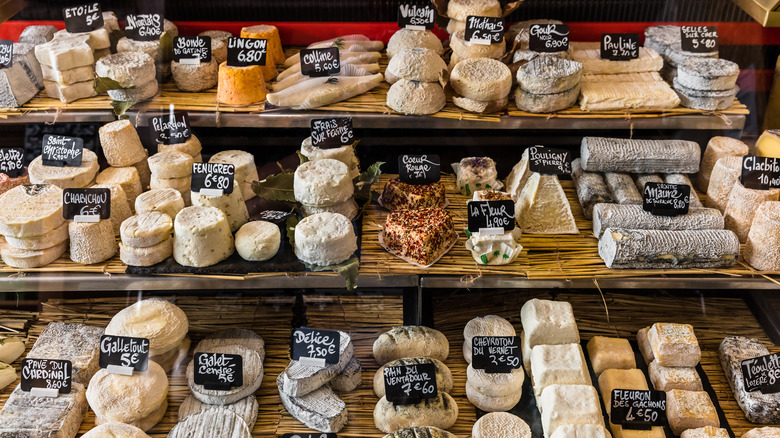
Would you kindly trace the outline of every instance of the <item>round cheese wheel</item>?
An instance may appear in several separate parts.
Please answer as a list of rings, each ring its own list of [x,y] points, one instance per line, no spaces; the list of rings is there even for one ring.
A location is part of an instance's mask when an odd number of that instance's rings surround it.
[[[118,82],[121,87],[128,88],[156,80],[156,73],[154,61],[148,54],[141,52],[119,52],[102,58],[97,61],[95,67],[95,73],[100,77],[106,77]]]
[[[446,104],[446,96],[442,87],[439,83],[421,82],[402,79],[393,84],[388,91],[386,101],[387,106],[395,111],[405,114],[422,115],[433,114],[441,110]]]
[[[218,64],[213,52],[211,62],[201,62],[197,64],[191,64],[172,61],[171,66],[172,75],[178,89],[182,91],[191,92],[198,92],[210,89],[217,85],[218,75]]]
[[[466,394],[469,401],[476,407],[486,412],[498,412],[507,411],[513,408],[520,400],[522,395],[522,391],[518,391],[504,396],[489,396],[482,393],[477,390],[474,385],[467,380],[466,385]]]
[[[227,44],[229,38],[234,36],[233,34],[227,31],[221,30],[210,30],[199,33],[198,36],[208,36],[212,38],[212,41],[216,40],[221,41],[225,44]],[[212,52],[213,55],[213,49]]]
[[[158,178],[153,175],[150,181],[150,186],[152,190],[163,189],[173,189],[179,192],[186,206],[191,204],[191,177],[179,178]]]
[[[97,222],[82,223],[72,222],[69,223],[69,232],[70,246],[69,251],[71,260],[76,263],[85,264],[93,264],[102,262],[107,260],[114,256],[118,250],[118,246],[116,241],[112,222],[109,220],[101,220]]]
[[[195,398],[206,404],[213,404],[224,405],[234,403],[254,393],[260,386],[264,373],[262,360],[257,352],[241,345],[230,345],[226,346],[213,346],[203,353],[219,353],[240,355],[243,360],[243,386],[233,387],[226,391],[206,389],[203,385],[196,384],[194,380],[194,361],[190,361],[187,367],[186,373],[188,385]],[[196,349],[195,353],[202,352]]]
[[[123,102],[139,102],[151,99],[156,95],[159,89],[159,82],[155,79],[144,83],[140,84],[133,88],[108,90],[107,93],[110,98],[116,101]]]
[[[436,51],[424,48],[411,48],[400,51],[389,62],[385,72],[385,78],[388,83],[393,84],[401,79],[423,82],[438,82],[443,73],[447,70],[447,65]]]
[[[354,198],[351,198],[345,202],[325,207],[302,205],[303,216],[305,217],[326,212],[336,213],[346,216],[350,221],[354,220],[358,212],[358,207]]]
[[[185,208],[177,215],[174,221],[174,257],[178,263],[185,266],[198,267],[211,266],[228,258],[235,250],[233,237],[225,214],[217,208],[211,207],[200,207],[194,206]]]
[[[57,228],[64,223],[63,210],[63,190],[53,185],[34,185],[32,186],[17,186],[2,195],[3,206],[0,210],[0,234],[19,238],[43,235]]]
[[[120,258],[122,262],[129,266],[152,266],[162,262],[172,255],[173,249],[173,239],[167,239],[155,245],[147,247],[135,247],[126,245],[122,243],[119,244],[120,250]]]
[[[269,259],[276,255],[279,249],[281,242],[281,233],[279,228],[276,224],[265,221],[252,221],[242,226],[235,235],[236,250],[243,259],[250,261],[264,261]]]
[[[482,101],[489,101],[502,99],[508,96],[512,86],[512,76],[509,67],[497,60],[485,58],[469,58],[459,62],[451,72],[450,83],[456,93],[467,98]]]
[[[256,396],[252,395],[244,398],[233,404],[222,406],[221,408],[232,412],[237,415],[246,422],[247,426],[251,429],[257,420],[259,407]],[[189,416],[201,413],[207,410],[213,409],[213,405],[208,405],[201,402],[190,394],[182,403],[178,412],[178,418],[179,422],[183,422]]]
[[[117,52],[143,52],[150,56],[154,59],[155,63],[159,63],[163,61],[163,55],[160,49],[160,39],[149,41],[141,41],[130,39],[126,37],[122,37],[117,43]]]
[[[336,213],[319,213],[302,219],[295,228],[295,255],[304,262],[315,265],[326,266],[340,263],[350,258],[357,249],[357,239],[351,222],[343,215]]]
[[[472,438],[492,438],[498,436],[505,438],[532,438],[531,428],[526,422],[516,415],[506,412],[492,412],[483,416],[474,423],[472,430]]]
[[[193,160],[192,156],[184,152],[176,150],[166,150],[149,157],[148,163],[151,173],[157,178],[185,178],[191,176],[192,170]]]
[[[498,17],[502,17],[502,9],[499,0],[450,0],[447,5],[447,15],[450,19],[465,22],[468,16],[475,16]]]
[[[127,197],[128,202],[134,205],[136,199],[142,192],[140,177],[136,168],[132,167],[109,167],[98,174],[95,182],[98,184],[117,184],[121,186]]]
[[[505,319],[496,315],[487,315],[487,316],[474,318],[468,322],[464,328],[464,342],[463,347],[464,357],[468,363],[471,363],[472,347],[471,341],[474,336],[516,336],[514,327]]]
[[[125,245],[140,248],[154,246],[170,238],[173,222],[172,218],[167,214],[156,211],[151,211],[133,216],[122,222],[120,231],[122,241]]]
[[[102,126],[99,130],[100,143],[104,154],[110,166],[117,167],[122,167],[131,166],[143,160],[148,156],[148,152],[144,149],[139,136],[135,128],[129,120],[118,120]]]
[[[105,334],[120,336],[147,338],[150,342],[150,356],[163,354],[177,347],[185,337],[189,328],[188,318],[182,309],[169,301],[158,298],[141,300],[123,309],[112,318],[105,330]]]
[[[144,431],[148,431],[161,421],[168,409],[168,402],[167,398],[157,409],[147,416],[137,420],[127,423]],[[104,418],[96,414],[95,417],[95,425],[101,425],[113,422],[113,420]]]
[[[347,165],[350,170],[350,175],[353,179],[359,175],[358,160],[356,156],[354,147],[351,145],[346,145],[336,148],[323,149],[312,145],[311,137],[308,137],[302,141],[301,148],[301,154],[305,156],[309,161],[313,161],[328,158],[340,161]]]
[[[48,233],[38,236],[34,236],[19,238],[8,235],[4,236],[7,243],[12,247],[24,250],[40,250],[50,248],[64,242],[68,239],[68,224],[64,221],[63,224]]]
[[[97,155],[89,149],[83,149],[81,166],[76,167],[61,167],[47,166],[43,165],[42,156],[38,156],[31,162],[28,169],[31,184],[50,184],[55,185],[61,188],[83,188],[89,186],[97,174],[99,167]]]
[[[488,396],[497,397],[509,396],[514,393],[518,392],[522,392],[522,386],[525,378],[525,374],[522,368],[515,369],[510,373],[487,373],[483,370],[476,369],[470,364],[467,369],[467,380],[477,392]]]
[[[136,198],[135,209],[137,214],[153,211],[158,211],[165,214],[174,219],[178,213],[186,206],[180,192],[172,188],[163,188],[161,189],[154,189],[143,193]]]
[[[34,250],[19,249],[8,245],[6,241],[0,237],[0,256],[5,264],[12,267],[21,269],[36,268],[45,266],[53,262],[63,255],[68,248],[67,239],[49,248]]]
[[[388,42],[387,49],[388,58],[391,59],[401,52],[407,49],[418,48],[429,49],[441,56],[444,52],[441,40],[432,32],[428,30],[421,31],[419,30],[412,30],[403,28],[395,32]]]
[[[195,135],[191,135],[189,139],[182,143],[172,144],[166,144],[158,143],[158,152],[164,152],[173,150],[183,152],[193,157],[195,157],[201,154],[202,148],[201,142],[199,140]]]
[[[141,420],[157,411],[167,400],[169,385],[167,376],[162,368],[155,361],[149,361],[147,372],[135,372],[130,376],[110,373],[105,369],[101,369],[93,376],[87,389],[86,396],[91,409],[104,421],[113,421],[132,424]]]
[[[468,58],[488,58],[497,59],[502,57],[505,54],[506,46],[504,39],[499,43],[495,43],[487,45],[478,44],[465,40],[465,29],[463,30],[459,30],[452,34],[450,38],[450,45],[454,54],[463,59]]]
[[[150,438],[143,430],[131,425],[118,422],[109,422],[100,425],[92,429],[83,435],[82,438],[104,438],[108,437],[115,438]]]
[[[529,62],[518,69],[516,78],[520,88],[529,93],[540,94],[550,94],[563,92],[571,89],[575,87],[580,83],[582,76],[582,64],[578,62],[560,58],[553,56],[541,56]]]
[[[354,186],[347,165],[334,159],[322,159],[301,164],[294,173],[294,193],[295,199],[303,204],[317,206],[329,206],[344,202],[351,198],[354,194]]]

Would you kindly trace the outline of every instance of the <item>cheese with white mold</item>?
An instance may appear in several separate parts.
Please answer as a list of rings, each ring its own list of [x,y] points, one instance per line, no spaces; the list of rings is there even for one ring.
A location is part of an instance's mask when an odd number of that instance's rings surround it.
[[[119,184],[125,192],[129,203],[134,205],[137,197],[142,193],[142,189],[137,169],[133,167],[109,167],[98,174],[96,180],[97,184]]]
[[[18,107],[24,105],[38,93],[39,89],[36,85],[30,78],[23,67],[19,62],[15,62],[9,67],[0,69],[0,107]]]
[[[38,61],[35,55],[35,45],[27,43],[13,43],[13,60],[20,63],[31,80],[36,86],[39,89],[43,88],[43,81],[44,77],[42,71],[41,65]]]
[[[148,54],[141,52],[122,52],[107,56],[97,61],[95,68],[95,73],[100,77],[107,77],[117,82],[123,88],[135,87],[156,79],[156,72],[153,59]]]
[[[52,39],[57,31],[56,27],[52,25],[33,25],[25,27],[25,28],[20,35],[19,40],[20,43],[28,43],[37,45],[46,43]]]
[[[82,66],[89,66],[95,64],[94,51],[87,42],[90,37],[81,35],[55,39],[43,44],[36,46],[35,51],[37,59],[41,64],[50,66],[55,69],[60,70],[66,70]]]
[[[252,189],[252,183],[259,180],[257,169],[253,155],[248,152],[237,150],[228,150],[219,152],[211,156],[209,163],[222,163],[233,164],[235,167],[235,178],[240,187],[245,202],[257,196]]]
[[[157,178],[185,178],[191,176],[192,172],[193,157],[184,152],[173,150],[166,150],[168,151],[159,152],[148,159],[148,163],[151,173]]]
[[[178,213],[186,206],[180,192],[172,188],[163,188],[161,189],[153,189],[143,193],[136,198],[135,206],[135,210],[137,214],[153,211],[158,211],[165,214],[174,219]]]
[[[84,36],[88,37],[86,42],[93,50],[108,49],[111,45],[108,31],[104,28],[100,28],[87,32],[75,33],[71,33],[64,29],[57,31],[54,35],[53,39],[62,39],[71,38],[75,36]]]
[[[111,220],[99,220],[101,221],[84,223],[72,222],[69,223],[70,257],[73,262],[88,265],[103,262],[114,256],[117,252],[118,248]]]

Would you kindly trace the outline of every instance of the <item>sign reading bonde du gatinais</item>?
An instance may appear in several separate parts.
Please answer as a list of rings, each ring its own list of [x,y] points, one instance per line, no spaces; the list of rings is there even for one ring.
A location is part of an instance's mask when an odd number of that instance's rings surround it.
[[[191,64],[206,63],[210,63],[212,58],[211,45],[211,37],[207,36],[176,36],[173,41],[173,61],[181,63]]]

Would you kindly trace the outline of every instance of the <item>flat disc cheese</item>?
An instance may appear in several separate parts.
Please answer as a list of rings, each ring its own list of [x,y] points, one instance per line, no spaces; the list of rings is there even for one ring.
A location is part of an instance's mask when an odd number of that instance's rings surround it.
[[[155,211],[150,212],[141,213],[128,219],[122,223],[121,230],[121,234],[122,242],[126,245],[140,248],[154,246],[170,238],[171,231],[173,226],[173,220],[169,215]]]
[[[220,409],[229,411],[235,414],[245,422],[251,431],[254,426],[258,418],[259,407],[256,396],[251,395],[242,399],[235,403],[216,408],[215,406],[202,403],[190,394],[182,403],[178,412],[178,418],[179,422],[183,422],[189,416],[201,413],[208,410]]]
[[[152,266],[162,262],[169,258],[172,254],[173,248],[173,239],[167,239],[155,245],[147,247],[136,247],[130,246],[120,243],[120,258],[122,262],[129,266]]]
[[[200,207],[194,206],[183,209],[176,217],[174,221],[174,257],[178,263],[185,266],[198,267],[211,266],[228,258],[235,250],[233,237],[226,215],[220,210],[213,207]]]
[[[450,83],[455,92],[464,97],[481,101],[490,101],[502,99],[508,96],[512,85],[512,75],[510,69],[503,63],[494,59],[482,58],[469,58],[459,62],[452,71],[450,78]]]
[[[58,245],[68,239],[68,224],[63,221],[63,224],[51,231],[43,235],[19,238],[13,237],[9,235],[4,236],[7,243],[12,247],[25,250],[40,250],[50,248]]]
[[[168,436],[170,438],[180,438],[203,437],[207,436],[211,438],[251,438],[252,435],[245,421],[234,413],[226,409],[212,408],[196,414],[191,415],[175,426]]]
[[[156,154],[148,158],[148,164],[152,175],[158,178],[184,178],[190,176],[192,172],[193,157],[187,153],[176,150],[167,150]]]
[[[63,167],[44,166],[41,156],[36,157],[31,163],[28,168],[31,183],[36,184],[52,184],[62,188],[81,188],[86,187],[94,180],[99,168],[97,155],[89,149],[83,149],[82,162],[80,166],[76,167],[71,167],[67,166]]]
[[[323,149],[312,145],[311,137],[308,137],[302,141],[301,148],[301,153],[311,161],[329,158],[343,162],[350,170],[350,175],[353,179],[359,175],[358,161],[353,145],[346,145],[336,148]]]
[[[115,421],[125,423],[133,423],[146,417],[158,410],[166,402],[169,386],[168,378],[163,369],[155,361],[149,361],[147,372],[135,372],[130,376],[109,373],[106,369],[100,369],[90,381],[86,396],[90,406],[97,416],[106,421]]]
[[[5,264],[15,268],[24,269],[42,267],[52,263],[64,254],[68,247],[67,240],[61,242],[52,247],[38,250],[27,250],[15,248],[7,244],[4,240],[0,239],[0,256]]]
[[[95,68],[95,73],[101,77],[107,77],[117,82],[123,87],[127,88],[136,86],[156,79],[156,73],[154,61],[148,54],[141,52],[119,52],[105,57],[97,61]]]
[[[504,39],[499,43],[494,43],[487,45],[478,44],[471,42],[465,40],[465,29],[459,30],[452,34],[450,40],[450,44],[454,54],[457,54],[459,58],[463,59],[468,58],[489,58],[496,59],[501,58],[505,53],[506,47]]]
[[[201,154],[202,148],[201,142],[199,140],[195,135],[190,135],[192,136],[183,143],[171,144],[166,144],[158,143],[158,152],[164,152],[173,150],[183,152],[193,157],[195,157]]]
[[[274,223],[263,221],[255,221],[244,224],[238,231],[235,236],[236,250],[243,259],[250,261],[265,261],[275,256],[279,249],[281,242],[281,235],[279,227]]]
[[[195,353],[201,352],[206,353],[219,353],[240,355],[243,360],[243,385],[239,387],[232,387],[226,391],[205,389],[203,385],[196,384],[194,380],[195,370],[194,358],[189,364],[187,368],[186,374],[189,387],[195,397],[202,402],[207,404],[224,405],[234,403],[254,393],[260,386],[264,373],[262,360],[257,352],[240,345],[231,345],[229,346],[218,346],[212,347],[205,351],[195,350]]]
[[[143,430],[131,425],[118,422],[108,422],[100,425],[92,429],[82,436],[82,438],[150,438]]]
[[[161,189],[154,189],[143,193],[136,198],[135,207],[136,213],[140,214],[145,212],[156,211],[166,214],[173,219],[185,206],[184,201],[180,192],[172,188],[163,188]]]
[[[333,159],[322,159],[301,164],[296,170],[294,176],[294,193],[295,199],[303,204],[323,207],[344,202],[351,198],[354,194],[354,186],[347,167],[344,163]]]
[[[30,185],[26,186],[18,186],[5,193],[2,197],[3,208],[0,209],[0,234],[16,237],[26,237],[43,235],[55,229],[64,223],[63,210],[63,192],[59,187],[52,185]]]
[[[163,299],[153,298],[140,301],[118,312],[111,320],[106,328],[105,333],[111,335],[148,338],[150,342],[150,356],[157,355],[165,353],[177,347],[186,335],[189,327],[187,315],[177,306]]]

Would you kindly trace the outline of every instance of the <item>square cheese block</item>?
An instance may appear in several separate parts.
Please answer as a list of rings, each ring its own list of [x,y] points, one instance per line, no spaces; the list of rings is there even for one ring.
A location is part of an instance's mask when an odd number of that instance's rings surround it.
[[[625,370],[619,369],[609,369],[602,373],[598,380],[599,387],[601,394],[607,413],[611,414],[611,405],[612,391],[615,389],[630,390],[647,390],[649,389],[644,375],[641,370],[635,369],[629,369]]]
[[[12,393],[0,412],[0,437],[75,437],[83,421],[88,408],[85,386],[73,382],[70,394],[61,394],[55,398],[45,398],[32,395],[28,392],[22,391],[21,385],[17,386]]]
[[[708,394],[703,391],[690,391],[673,389],[667,392],[667,417],[670,427],[675,435],[680,435],[684,430],[708,426],[720,427],[718,415],[716,410]]]
[[[61,71],[46,65],[41,65],[42,74],[44,81],[55,82],[61,85],[69,85],[81,82],[89,81],[94,79],[95,72],[92,66],[83,66]]]
[[[64,103],[69,103],[80,99],[92,97],[97,95],[94,88],[94,82],[92,81],[77,82],[69,85],[63,85],[57,82],[53,82],[44,80],[44,84],[47,95],[51,98],[58,99]]]
[[[567,302],[532,299],[524,304],[521,309],[521,315],[522,325],[530,348],[539,345],[549,345],[579,343],[579,333],[571,304]]]
[[[9,67],[0,69],[0,107],[18,107],[23,105],[35,96],[40,91],[30,78],[23,67],[19,62],[15,62]]]
[[[649,376],[654,388],[659,391],[668,391],[674,389],[679,389],[693,391],[703,391],[702,381],[695,367],[666,367],[659,365],[656,360],[649,364]]]
[[[76,36],[87,36],[88,38],[86,42],[93,50],[97,50],[110,48],[111,44],[110,40],[109,33],[105,28],[99,28],[89,32],[77,33],[71,33],[63,29],[55,33],[54,39],[69,38]]]
[[[634,352],[628,340],[621,338],[614,338],[598,336],[594,336],[587,344],[587,348],[593,369],[597,376],[607,369],[631,369],[636,368],[636,361]]]
[[[652,326],[648,332],[648,339],[653,351],[654,357],[658,365],[674,367],[694,367],[700,362],[701,356],[701,351],[692,326],[688,324],[662,323],[657,323]]]
[[[654,356],[653,351],[648,338],[648,333],[651,327],[644,327],[637,332],[637,337],[636,337],[638,345],[646,364],[650,363],[654,360]]]
[[[581,346],[577,344],[564,344],[560,345],[538,345],[532,348],[531,367],[533,371],[533,383],[534,391],[537,396],[541,394],[544,388],[554,384],[577,385],[590,385],[591,381]]]
[[[99,367],[99,347],[100,338],[104,332],[103,328],[79,324],[69,324],[57,322],[52,322],[47,325],[41,333],[26,358],[71,360],[73,368],[73,382],[87,384]]]
[[[605,425],[597,393],[594,387],[589,385],[556,385],[547,386],[539,399],[543,428],[545,438],[551,437],[558,427],[573,424],[582,424]]]
[[[36,56],[39,62],[43,65],[47,65],[58,70],[66,70],[82,66],[93,65],[95,61],[94,56],[94,51],[87,42],[90,37],[81,35],[77,36],[59,38],[37,46],[35,50]]]
[[[709,426],[682,431],[681,438],[729,438],[730,436],[727,430],[722,428]]]

